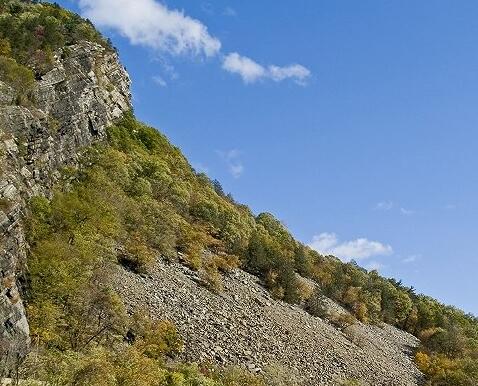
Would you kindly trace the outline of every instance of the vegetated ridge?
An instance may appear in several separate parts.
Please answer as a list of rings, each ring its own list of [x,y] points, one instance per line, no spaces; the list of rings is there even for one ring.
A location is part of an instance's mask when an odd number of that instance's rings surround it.
[[[0,0],[0,369],[0,373],[61,385],[323,385],[346,384],[394,385],[478,385],[478,319],[414,291],[398,282],[329,256],[323,256],[295,240],[285,227],[269,213],[255,214],[223,192],[220,183],[194,171],[181,153],[159,132],[137,121],[131,111],[129,78],[113,47],[87,21],[55,5],[14,0]]]

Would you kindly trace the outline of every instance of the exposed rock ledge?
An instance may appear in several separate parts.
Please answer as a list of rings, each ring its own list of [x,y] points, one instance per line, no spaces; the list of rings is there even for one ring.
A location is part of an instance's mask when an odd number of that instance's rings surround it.
[[[298,307],[274,300],[259,283],[257,278],[240,270],[235,270],[232,274],[224,276],[224,292],[215,295],[198,284],[199,279],[196,273],[179,264],[159,260],[149,276],[139,276],[118,266],[115,283],[131,311],[138,308],[149,311],[154,318],[170,320],[175,323],[185,341],[185,348],[182,359],[195,362],[210,361],[227,365],[244,365],[252,371],[258,372],[269,366],[280,366],[299,382],[305,385],[334,385],[338,380],[350,378],[359,379],[372,386],[409,386],[421,384],[421,375],[415,366],[410,355],[419,342],[412,335],[387,325],[381,327],[358,324],[348,328],[347,336],[322,319],[310,315]]]
[[[130,108],[130,80],[116,53],[94,43],[84,42],[67,47],[57,53],[55,67],[37,81],[33,95],[33,107],[13,106],[14,92],[6,85],[0,82],[0,201],[0,299],[0,376],[5,367],[10,367],[15,360],[20,358],[27,352],[29,343],[29,330],[21,295],[21,280],[24,273],[27,247],[21,220],[27,198],[36,194],[50,195],[50,189],[58,175],[58,168],[76,163],[82,147],[104,137],[106,127]]]

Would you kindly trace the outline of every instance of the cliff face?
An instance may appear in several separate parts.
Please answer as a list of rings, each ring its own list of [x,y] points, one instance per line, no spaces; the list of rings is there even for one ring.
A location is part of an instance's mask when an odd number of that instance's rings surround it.
[[[84,42],[65,48],[56,53],[54,68],[36,81],[31,106],[13,106],[14,93],[5,83],[0,83],[0,358],[8,363],[0,363],[0,370],[13,366],[16,360],[27,352],[29,344],[29,329],[22,298],[27,248],[22,217],[28,197],[40,194],[50,196],[52,186],[59,176],[58,170],[64,166],[75,165],[82,148],[104,137],[106,127],[131,108],[130,79],[116,54],[94,43]]]

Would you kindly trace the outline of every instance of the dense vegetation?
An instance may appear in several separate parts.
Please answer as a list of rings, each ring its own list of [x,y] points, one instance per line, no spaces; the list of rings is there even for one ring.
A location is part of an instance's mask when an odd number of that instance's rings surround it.
[[[0,0],[0,80],[11,86],[17,93],[17,103],[25,103],[29,93],[34,83],[34,78],[43,75],[51,69],[54,62],[54,52],[58,49],[85,40],[96,42],[111,50],[111,45],[104,39],[89,22],[84,20],[79,16],[60,7],[56,4],[14,0]]]
[[[164,321],[154,321],[139,312],[128,313],[109,282],[115,264],[120,263],[138,272],[145,272],[159,255],[173,259],[181,250],[186,263],[200,270],[213,290],[220,290],[219,270],[226,270],[238,264],[237,259],[224,251],[239,248],[234,242],[241,227],[241,215],[246,223],[253,218],[245,208],[239,208],[217,195],[212,184],[205,176],[196,176],[178,150],[174,148],[155,130],[137,123],[131,115],[109,130],[109,145],[99,145],[88,150],[83,159],[85,166],[79,170],[63,170],[64,179],[50,201],[42,197],[31,199],[28,238],[30,246],[28,296],[26,301],[34,350],[21,371],[25,377],[48,381],[51,385],[243,385],[288,384],[273,368],[260,377],[238,369],[218,369],[177,364],[173,361],[182,348],[181,340],[172,324]],[[224,216],[239,216],[220,232],[202,219],[205,212],[201,202],[207,198],[222,208]],[[202,254],[205,248],[215,253],[207,255]]]
[[[259,276],[275,297],[293,303],[302,303],[311,313],[320,314],[320,307],[314,306],[323,294],[341,303],[359,320],[366,323],[389,323],[415,334],[424,343],[417,354],[417,363],[428,376],[432,385],[477,385],[478,321],[472,316],[422,295],[394,280],[382,278],[374,271],[368,272],[353,263],[344,263],[331,256],[323,256],[296,241],[281,223],[270,214],[264,213],[255,217],[248,208],[234,202],[230,195],[225,195],[219,183],[194,172],[178,149],[170,145],[166,138],[155,130],[137,122],[132,115],[128,115],[109,131],[108,142],[89,149],[83,159],[84,166],[78,170],[64,170],[64,180],[51,201],[39,197],[32,200],[29,239],[31,245],[29,313],[34,341],[49,350],[66,353],[93,350],[95,355],[109,356],[102,351],[98,354],[97,347],[115,347],[114,342],[132,336],[145,339],[142,334],[132,333],[135,317],[126,316],[120,300],[108,284],[108,273],[113,265],[119,263],[139,273],[146,272],[158,256],[170,259],[178,258],[200,272],[212,291],[221,291],[221,272],[239,266]],[[296,273],[318,282],[319,290],[312,291]],[[174,327],[162,325],[160,330],[176,343]],[[132,344],[121,350],[136,350],[136,338]]]
[[[221,291],[221,273],[238,266],[260,277],[274,297],[293,303],[300,303],[314,315],[325,316],[320,297],[325,294],[345,306],[355,318],[365,323],[389,323],[408,331],[420,338],[422,345],[416,355],[416,363],[429,379],[429,385],[478,385],[478,318],[422,295],[394,280],[382,278],[374,271],[368,272],[353,263],[344,263],[331,256],[323,256],[298,242],[274,216],[265,212],[257,216],[225,194],[220,184],[193,170],[183,156],[158,131],[138,123],[131,114],[109,129],[107,142],[88,149],[78,170],[66,169],[52,199],[37,197],[31,200],[28,236],[30,246],[28,296],[27,303],[35,351],[27,362],[25,370],[30,376],[48,381],[53,385],[129,385],[134,378],[136,385],[217,385],[262,384],[267,381],[243,373],[235,369],[226,371],[170,364],[182,348],[180,339],[171,323],[150,320],[148,315],[127,312],[109,282],[109,276],[117,263],[139,273],[145,273],[158,257],[180,260],[199,271],[211,291]],[[53,4],[8,0],[0,0],[0,80],[17,90],[17,103],[24,103],[36,78],[51,68],[54,50],[85,39],[110,47],[89,22]],[[353,322],[351,318],[333,321],[339,326]],[[309,278],[319,285],[312,288],[301,278]]]

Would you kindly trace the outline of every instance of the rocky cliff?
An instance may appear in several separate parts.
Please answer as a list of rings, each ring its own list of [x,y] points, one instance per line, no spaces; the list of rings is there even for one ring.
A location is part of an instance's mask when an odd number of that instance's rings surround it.
[[[0,350],[0,358],[11,365],[27,352],[29,344],[29,329],[22,298],[22,289],[26,284],[24,278],[27,247],[22,220],[26,202],[30,196],[41,194],[49,196],[53,185],[60,175],[58,171],[63,167],[76,164],[82,148],[104,137],[104,129],[131,107],[130,80],[116,53],[94,43],[83,42],[76,45],[66,47],[56,52],[53,69],[37,79],[30,104],[23,106],[14,105],[15,92],[7,85],[0,81]],[[0,373],[5,364],[0,362]]]

